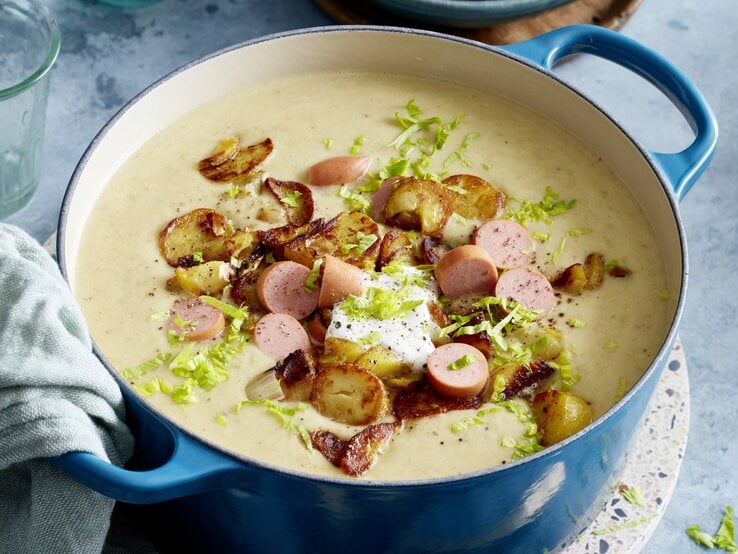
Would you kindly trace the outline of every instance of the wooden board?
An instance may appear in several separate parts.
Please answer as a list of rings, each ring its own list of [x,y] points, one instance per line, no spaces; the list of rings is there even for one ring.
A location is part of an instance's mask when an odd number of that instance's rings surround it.
[[[401,17],[375,6],[370,5],[362,0],[315,0],[316,4],[338,23],[344,24],[379,25],[387,25],[430,29],[469,38],[490,44],[499,45],[514,43],[534,37],[547,31],[567,25],[583,23],[594,24],[613,29],[619,29],[643,0],[575,0],[567,4],[530,16],[513,21],[480,28],[459,28],[426,24]]]

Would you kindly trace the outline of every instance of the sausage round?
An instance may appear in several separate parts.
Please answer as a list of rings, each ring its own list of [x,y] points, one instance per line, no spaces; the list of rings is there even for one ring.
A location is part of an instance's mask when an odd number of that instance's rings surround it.
[[[308,171],[308,178],[311,185],[323,186],[352,183],[356,181],[366,173],[371,163],[371,158],[367,157],[353,156],[340,156],[338,157],[330,158],[317,163],[310,167]]]
[[[495,296],[514,300],[531,310],[542,310],[543,312],[539,317],[543,316],[556,305],[556,298],[552,286],[546,277],[538,271],[527,267],[518,267],[506,271],[500,275],[495,288]]]
[[[317,311],[308,321],[308,330],[310,338],[317,344],[323,344],[325,340],[327,329],[325,325],[322,321],[320,316]]]
[[[443,294],[451,298],[474,293],[491,294],[494,289],[498,274],[495,265],[485,250],[475,245],[463,245],[446,252],[438,261],[435,271],[435,275]]]
[[[478,349],[463,343],[451,343],[437,347],[430,355],[427,362],[427,373],[430,384],[437,392],[445,396],[455,398],[470,398],[479,394],[484,388],[489,377],[489,371],[486,358]],[[464,366],[457,369],[453,369],[454,362]]]
[[[308,291],[305,287],[305,283],[310,273],[308,268],[296,262],[290,261],[279,261],[266,268],[259,277],[256,284],[257,296],[262,307],[271,312],[285,313],[302,320],[315,310],[318,304],[318,291]]]
[[[376,221],[381,222],[383,219],[382,211],[389,197],[394,189],[394,184],[401,180],[402,176],[394,176],[386,179],[381,183],[379,188],[372,194],[371,217]]]
[[[535,257],[534,251],[535,247],[534,241],[526,229],[515,221],[504,219],[491,219],[482,224],[474,233],[472,242],[485,250],[489,255],[496,267],[501,268],[509,268],[522,266],[532,263]]]
[[[298,320],[286,313],[270,313],[257,320],[254,331],[254,339],[256,344],[265,355],[280,361],[296,350],[310,351],[311,343],[306,331]]]
[[[362,270],[331,255],[324,256],[322,280],[318,300],[318,308],[330,308],[336,303],[344,300],[351,295],[360,295],[364,292],[363,274]]]
[[[225,327],[225,318],[223,313],[218,309],[204,302],[198,298],[185,299],[175,301],[166,324],[167,329],[183,335],[186,340],[193,341],[201,341],[213,338],[221,334]]]

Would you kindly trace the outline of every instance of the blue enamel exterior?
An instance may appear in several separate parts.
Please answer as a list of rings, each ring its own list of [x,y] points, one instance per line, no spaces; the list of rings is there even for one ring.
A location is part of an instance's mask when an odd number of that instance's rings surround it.
[[[672,154],[658,153],[651,154],[671,184],[678,199],[682,200],[708,165],[713,155],[717,139],[717,122],[704,97],[687,76],[662,56],[631,39],[615,32],[587,25],[575,25],[556,30],[527,41],[504,47],[505,51],[522,57],[550,71],[558,61],[575,54],[588,54],[597,56],[622,66],[649,81],[667,96],[685,117],[696,135],[692,144],[682,152]]]
[[[598,422],[564,442],[522,461],[457,478],[395,483],[318,478],[231,456],[183,431],[147,408],[128,388],[124,387],[131,426],[137,438],[136,455],[124,470],[84,453],[67,454],[53,460],[57,467],[104,495],[131,503],[160,503],[157,508],[173,526],[171,536],[188,549],[209,549],[218,544],[218,551],[269,552],[539,552],[560,548],[585,528],[600,508],[600,501],[626,463],[628,446],[644,414],[673,342],[683,303],[685,281],[675,319],[656,360],[636,386]],[[651,160],[666,186],[672,187],[677,198],[683,197],[710,161],[718,133],[713,115],[699,92],[683,74],[657,54],[623,36],[594,27],[578,26],[551,32],[536,39],[504,48],[502,54],[521,57],[548,71],[560,58],[577,53],[589,53],[614,61],[647,78],[667,94],[692,124],[697,137],[685,151],[674,154],[651,154]]]

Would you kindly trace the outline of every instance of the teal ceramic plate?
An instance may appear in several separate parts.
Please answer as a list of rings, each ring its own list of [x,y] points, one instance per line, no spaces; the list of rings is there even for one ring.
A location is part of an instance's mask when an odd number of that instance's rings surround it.
[[[568,3],[573,0],[370,0],[376,5],[393,13],[410,19],[438,25],[460,27],[481,27],[512,20],[535,14],[544,10]]]

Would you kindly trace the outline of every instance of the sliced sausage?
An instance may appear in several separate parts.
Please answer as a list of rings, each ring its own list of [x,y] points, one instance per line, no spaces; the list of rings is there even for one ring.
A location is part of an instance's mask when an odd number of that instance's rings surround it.
[[[385,205],[394,188],[394,184],[401,180],[402,176],[394,176],[386,179],[381,183],[379,189],[375,191],[372,197],[371,213],[370,214],[373,219],[378,222],[384,221],[382,212]]]
[[[296,262],[290,261],[280,261],[269,266],[262,272],[257,281],[256,287],[258,300],[263,308],[269,311],[289,314],[297,319],[303,319],[316,309],[318,302],[318,291],[309,291],[304,287],[310,272],[308,268]]]
[[[444,295],[452,298],[472,293],[491,294],[494,289],[498,274],[495,265],[485,250],[475,245],[463,245],[450,250],[441,257],[436,265],[435,276]]]
[[[514,300],[531,310],[542,310],[543,312],[540,317],[552,309],[557,302],[551,284],[543,274],[536,270],[525,267],[519,267],[505,271],[498,279],[495,289],[495,296]]]
[[[254,331],[254,339],[256,344],[265,355],[280,361],[296,350],[310,351],[311,345],[307,333],[299,321],[287,313],[270,313],[257,320]]]
[[[489,377],[489,372],[486,359],[483,353],[471,346],[463,343],[450,343],[437,348],[430,354],[427,364],[427,373],[430,384],[437,392],[445,396],[455,398],[471,398],[479,394],[484,388]]]
[[[173,306],[166,324],[167,329],[183,335],[186,340],[193,341],[201,341],[211,339],[221,334],[225,326],[225,318],[223,313],[218,309],[204,302],[198,298],[177,300]]]
[[[330,158],[317,163],[310,167],[308,171],[308,178],[311,185],[323,186],[352,183],[356,181],[360,178],[367,172],[371,162],[371,158],[358,156],[340,156],[338,157]]]
[[[516,221],[504,219],[491,219],[480,226],[473,235],[473,243],[482,248],[488,253],[497,268],[509,268],[522,266],[532,263],[535,257],[534,251],[535,247],[534,241],[526,229]]]
[[[335,257],[327,254],[324,258],[323,267],[322,281],[319,293],[318,304],[318,308],[330,308],[336,303],[344,300],[351,295],[357,296],[362,294],[364,290],[363,272],[358,268]]]
[[[308,329],[307,329],[311,339],[318,344],[323,344],[325,341],[327,330],[327,326],[320,310],[318,310],[311,317],[308,322]]]

